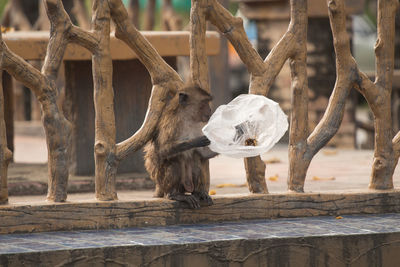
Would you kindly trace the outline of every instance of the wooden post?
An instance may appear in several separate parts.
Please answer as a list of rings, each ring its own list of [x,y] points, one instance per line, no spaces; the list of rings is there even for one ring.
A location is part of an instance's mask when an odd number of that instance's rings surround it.
[[[378,16],[377,20],[378,24],[377,29],[378,38],[375,46],[376,62],[376,76],[375,85],[380,93],[380,98],[375,100],[370,104],[374,114],[375,138],[375,148],[371,179],[369,187],[372,189],[393,189],[393,181],[392,177],[397,163],[393,150],[392,140],[393,136],[392,128],[391,107],[391,102],[392,84],[394,64],[394,50],[395,28],[395,16],[399,3],[397,0],[378,0]]]
[[[232,92],[229,87],[229,81],[230,71],[228,61],[228,42],[226,38],[220,38],[220,50],[219,54],[215,56],[209,57],[209,71],[211,88],[211,92],[213,97],[212,105],[213,111],[220,105],[228,103],[232,98]],[[220,1],[221,5],[228,9],[229,6],[229,0]],[[213,25],[211,30],[216,29]],[[222,80],[221,77],[225,77]]]
[[[7,145],[11,152],[15,151],[14,150],[14,100],[13,83],[12,78],[7,72],[3,71],[2,72],[3,97],[4,99],[4,117],[6,128],[7,141]]]
[[[116,134],[115,127],[114,104],[114,95],[112,85],[112,62],[110,54],[110,13],[107,0],[95,0],[93,7],[93,29],[99,40],[99,50],[93,55],[92,62],[93,73],[94,93],[95,121],[95,144],[94,148],[95,156],[95,176],[96,198],[100,200],[112,200],[117,199],[115,187],[116,172],[118,163],[116,158],[115,151]]]
[[[0,72],[0,204],[4,204],[8,202],[8,198],[7,175],[8,165],[12,159],[12,155],[11,151],[7,148],[6,127],[4,119],[4,111],[5,107],[4,104],[2,79],[3,77]]]

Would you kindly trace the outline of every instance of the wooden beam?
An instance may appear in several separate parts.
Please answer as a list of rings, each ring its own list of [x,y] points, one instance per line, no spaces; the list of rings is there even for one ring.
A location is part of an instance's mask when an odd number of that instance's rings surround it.
[[[47,45],[49,38],[49,32],[45,31],[33,32],[12,32],[4,34],[3,39],[10,50],[26,60],[44,60],[46,53]],[[184,31],[168,32],[161,31],[159,32],[141,32],[144,36],[153,46],[162,57],[173,56],[189,56],[189,32]],[[111,56],[113,60],[121,60],[136,59],[137,55],[122,41],[116,38],[114,34],[111,34],[110,44]],[[76,44],[69,44],[64,55],[64,60],[90,60],[92,55],[89,51]],[[207,32],[206,37],[206,52],[208,56],[217,55],[220,49],[219,38],[219,34],[215,32]]]

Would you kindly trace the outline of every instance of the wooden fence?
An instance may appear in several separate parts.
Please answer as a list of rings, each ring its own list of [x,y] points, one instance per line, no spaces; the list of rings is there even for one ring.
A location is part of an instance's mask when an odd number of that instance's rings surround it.
[[[184,86],[182,79],[162,58],[133,24],[121,0],[93,0],[91,31],[73,25],[60,0],[43,0],[51,24],[50,39],[43,68],[39,71],[8,49],[0,37],[0,69],[6,71],[32,91],[40,102],[48,149],[48,165],[49,183],[47,200],[61,202],[67,199],[68,167],[68,154],[71,131],[71,126],[57,106],[57,90],[55,80],[68,43],[75,43],[92,52],[95,114],[95,190],[97,200],[117,200],[115,181],[118,163],[129,154],[141,148],[151,137],[170,95],[179,92]],[[306,51],[307,21],[307,0],[291,0],[291,20],[287,31],[264,60],[260,57],[247,38],[243,26],[242,19],[235,17],[215,0],[192,0],[190,20],[191,28],[190,46],[191,50],[190,61],[191,79],[197,85],[210,91],[205,43],[206,22],[211,22],[232,43],[251,75],[249,93],[266,95],[285,62],[290,61],[292,84],[292,110],[290,115],[289,168],[288,190],[302,192],[308,167],[315,154],[335,135],[342,121],[345,103],[351,89],[356,89],[365,97],[374,115],[375,141],[375,150],[371,176],[370,189],[393,189],[393,175],[400,153],[400,133],[392,134],[391,97],[394,62],[395,13],[400,3],[396,0],[378,0],[378,37],[375,48],[376,56],[376,78],[374,83],[360,70],[351,54],[349,37],[346,31],[346,17],[343,0],[328,0],[327,5],[335,47],[337,79],[324,116],[312,132],[308,131]],[[115,25],[116,37],[124,41],[136,54],[151,75],[153,87],[146,117],[141,128],[128,139],[116,144],[115,118],[113,105],[112,68],[110,53],[110,29],[111,19]],[[2,87],[0,93],[0,203],[7,203],[7,167],[12,155],[7,148]],[[265,188],[265,166],[259,157],[244,159],[250,192],[258,192],[260,188]],[[206,172],[209,166],[207,160],[202,167]]]

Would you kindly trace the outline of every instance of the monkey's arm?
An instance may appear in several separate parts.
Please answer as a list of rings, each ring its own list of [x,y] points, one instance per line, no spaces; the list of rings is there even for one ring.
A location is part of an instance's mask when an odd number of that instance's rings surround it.
[[[199,148],[195,150],[198,151],[201,156],[202,159],[207,159],[205,160],[210,159],[215,157],[220,154],[213,151],[208,147],[201,147],[203,148]]]
[[[193,148],[209,146],[210,142],[206,136],[202,136],[200,137],[194,138],[194,139],[177,143],[168,146],[162,149],[161,148],[160,154],[161,158],[165,159],[168,158],[173,157],[180,153]]]

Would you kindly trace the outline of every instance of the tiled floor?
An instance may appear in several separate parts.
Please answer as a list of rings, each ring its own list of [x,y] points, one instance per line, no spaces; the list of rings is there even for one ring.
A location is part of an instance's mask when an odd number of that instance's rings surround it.
[[[400,232],[400,214],[380,214],[382,215],[344,216],[341,220],[334,217],[317,217],[267,220],[248,221],[213,224],[180,225],[174,226],[118,229],[118,230],[84,231],[56,232],[25,234],[0,235],[0,254],[21,253],[40,251],[65,250],[73,249],[92,248],[108,246],[120,246],[143,245],[183,244],[238,239],[255,239],[315,236],[349,235]]]

